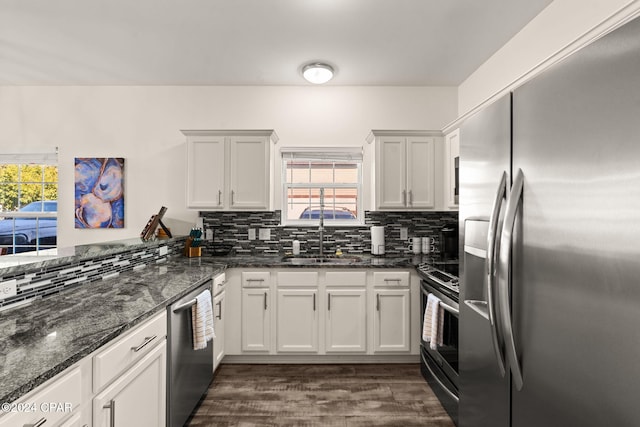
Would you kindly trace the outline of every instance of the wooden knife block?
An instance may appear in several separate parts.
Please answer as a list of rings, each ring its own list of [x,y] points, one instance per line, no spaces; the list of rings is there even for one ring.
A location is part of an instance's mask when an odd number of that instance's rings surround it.
[[[202,247],[198,246],[199,247],[193,247],[191,246],[193,242],[193,237],[188,237],[185,243],[185,247],[183,252],[184,256],[189,257],[200,257],[202,253]]]

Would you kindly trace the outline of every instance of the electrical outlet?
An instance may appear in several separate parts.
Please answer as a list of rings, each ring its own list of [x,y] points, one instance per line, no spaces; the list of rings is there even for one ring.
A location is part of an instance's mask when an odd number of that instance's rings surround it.
[[[265,241],[270,240],[271,238],[271,229],[267,228],[260,228],[259,231],[259,239]]]
[[[5,299],[16,295],[17,293],[17,282],[16,278],[11,280],[5,281],[0,283],[0,299]]]
[[[401,228],[400,229],[400,240],[404,241],[408,239],[408,229],[407,227],[403,227]]]
[[[163,246],[159,247],[159,256],[163,256],[167,255],[168,251],[168,247],[166,246]]]
[[[256,230],[252,228],[253,229],[248,229],[248,240],[250,240],[251,241],[256,239]]]
[[[205,239],[208,241],[213,241],[213,230],[211,229],[206,229],[205,232]]]

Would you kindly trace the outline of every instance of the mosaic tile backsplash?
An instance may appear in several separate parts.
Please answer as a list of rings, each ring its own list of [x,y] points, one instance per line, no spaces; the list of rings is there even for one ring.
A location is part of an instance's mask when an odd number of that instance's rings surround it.
[[[293,239],[300,241],[301,253],[317,254],[319,250],[319,236],[318,227],[280,226],[281,210],[263,212],[201,212],[205,229],[212,229],[214,233],[214,243],[207,242],[206,246],[225,244],[232,245],[235,255],[249,254],[283,254],[291,251]],[[458,213],[454,211],[426,212],[395,212],[365,211],[365,225],[350,227],[335,227],[325,226],[324,239],[325,254],[335,253],[338,245],[344,253],[358,254],[371,253],[370,226],[385,225],[385,251],[387,255],[396,255],[409,254],[409,240],[400,240],[401,228],[407,228],[408,237],[431,237],[433,241],[433,248],[437,253],[439,242],[439,231],[444,225],[458,220]],[[258,240],[260,228],[270,230],[270,240]],[[249,240],[249,229],[255,230],[256,240]]]
[[[65,263],[60,263],[50,266],[30,269],[28,265],[16,272],[9,268],[5,274],[0,269],[0,283],[15,279],[17,283],[17,295],[0,301],[0,311],[26,303],[34,299],[48,296],[59,292],[63,289],[81,284],[113,277],[123,272],[141,268],[146,265],[164,261],[167,257],[181,253],[184,243],[184,239],[175,239],[165,242],[161,240],[118,252],[87,259]],[[160,248],[167,246],[167,255],[160,255]]]

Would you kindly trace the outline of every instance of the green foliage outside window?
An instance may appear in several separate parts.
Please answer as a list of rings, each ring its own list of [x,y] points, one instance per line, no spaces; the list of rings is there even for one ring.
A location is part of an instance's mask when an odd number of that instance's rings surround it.
[[[15,211],[31,202],[43,200],[57,200],[58,196],[58,173],[57,166],[45,165],[26,165],[6,164],[0,166],[0,203],[2,211]]]

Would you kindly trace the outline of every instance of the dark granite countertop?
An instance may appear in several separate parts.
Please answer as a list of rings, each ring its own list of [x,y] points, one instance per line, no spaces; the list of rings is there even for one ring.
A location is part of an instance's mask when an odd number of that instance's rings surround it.
[[[224,268],[224,264],[208,259],[187,259],[179,257],[164,263],[121,274],[111,279],[81,285],[22,307],[4,312],[0,317],[0,403],[10,403],[54,376],[140,322],[159,312]]]
[[[84,284],[25,306],[4,312],[0,318],[0,403],[11,403],[140,322],[159,312],[218,272],[226,268],[411,268],[422,262],[428,262],[430,258],[421,256],[379,257],[368,255],[359,255],[357,260],[346,254],[336,262],[304,264],[293,263],[280,256],[236,256],[191,258],[175,257],[167,262],[124,273],[106,280]]]
[[[243,255],[237,256],[213,257],[208,258],[212,260],[218,260],[226,264],[228,268],[242,267],[247,268],[356,268],[410,268],[415,266],[426,259],[420,256],[391,256],[387,257],[381,256],[375,256],[367,254],[345,254],[339,257],[333,256],[327,256],[323,258],[321,262],[307,263],[304,261],[310,257],[315,258],[311,255],[305,255],[297,257],[290,255],[274,255],[252,256]]]

